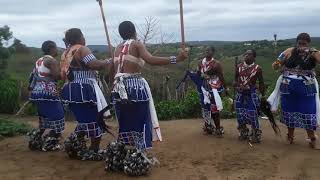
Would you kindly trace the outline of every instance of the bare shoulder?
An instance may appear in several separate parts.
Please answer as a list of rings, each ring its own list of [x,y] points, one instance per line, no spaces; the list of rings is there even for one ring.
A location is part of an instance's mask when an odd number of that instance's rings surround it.
[[[132,42],[133,47],[138,48],[143,48],[144,46],[144,44],[140,41],[137,40]]]
[[[291,55],[291,54],[294,49],[294,47],[289,47],[291,48],[287,48],[283,53],[287,56]]]
[[[221,66],[222,65],[220,61],[216,59],[215,58],[215,63],[219,66]]]
[[[43,58],[43,60],[48,62],[57,61],[54,57],[47,55],[46,54]]]
[[[92,53],[90,49],[89,48],[85,46],[81,46],[75,53],[75,57],[78,59],[80,59]]]
[[[79,51],[82,53],[91,53],[91,51],[87,46],[83,46],[79,48]]]
[[[50,65],[58,63],[58,62],[54,57],[46,55],[46,56],[43,57],[44,63],[45,66],[50,67]]]
[[[291,51],[295,48],[293,47],[289,47],[291,48],[288,48],[284,51]]]
[[[123,46],[123,43],[121,43],[117,45],[115,49],[115,55],[118,55],[122,46]]]
[[[222,69],[222,65],[221,62],[220,62],[217,60],[215,60],[215,64],[214,62],[213,67],[218,69]]]
[[[261,66],[257,64],[257,72],[262,72],[262,67]]]

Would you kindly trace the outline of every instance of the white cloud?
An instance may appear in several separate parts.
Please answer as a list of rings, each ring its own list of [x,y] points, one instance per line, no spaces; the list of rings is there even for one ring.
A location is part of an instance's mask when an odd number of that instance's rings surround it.
[[[294,37],[301,31],[308,32],[313,36],[320,36],[318,23],[320,8],[318,0],[271,0],[267,1],[261,0],[228,0],[224,1],[212,0],[184,0],[186,40],[240,40],[263,39],[271,39],[274,32],[278,33],[280,38],[287,38]],[[55,41],[61,46],[63,45],[62,39],[64,31],[72,27],[76,27],[81,28],[85,35],[88,44],[105,44],[106,40],[104,33],[100,12],[98,4],[95,0],[79,0],[75,1],[67,0],[14,0],[6,1],[2,0],[0,3],[0,26],[7,24],[11,27],[15,37],[20,39],[29,46],[34,46],[39,47],[44,40],[51,39]],[[145,17],[150,16],[156,17],[160,21],[162,31],[176,34],[176,40],[179,40],[180,25],[179,24],[179,5],[177,0],[139,0],[135,1],[129,0],[103,0],[108,26],[112,39],[116,41],[117,27],[120,22],[124,20],[130,20],[140,26],[143,22]]]

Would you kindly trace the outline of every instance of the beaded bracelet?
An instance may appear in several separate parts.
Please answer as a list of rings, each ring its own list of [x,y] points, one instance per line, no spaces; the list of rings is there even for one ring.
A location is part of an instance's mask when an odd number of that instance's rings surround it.
[[[278,56],[277,60],[282,61],[284,61],[286,57],[285,53],[283,52]]]
[[[171,64],[176,64],[177,62],[177,57],[175,56],[170,56],[169,60],[170,58],[170,61]]]
[[[111,58],[109,58],[106,62],[106,64],[111,64],[113,59]]]

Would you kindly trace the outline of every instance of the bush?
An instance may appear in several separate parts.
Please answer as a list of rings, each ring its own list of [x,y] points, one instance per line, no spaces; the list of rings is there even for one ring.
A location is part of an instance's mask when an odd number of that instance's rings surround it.
[[[197,91],[193,89],[189,89],[184,99],[180,101],[173,100],[169,101],[161,101],[155,105],[156,107],[157,113],[159,120],[181,119],[184,118],[197,118],[201,117],[201,107],[198,93]],[[232,102],[226,97],[222,95],[223,106],[224,108],[220,113],[221,118],[233,118],[235,117],[235,113],[230,111],[230,107],[232,106]]]
[[[201,108],[199,100],[198,93],[194,90],[189,90],[186,95],[186,96],[183,100],[179,101],[175,100],[165,101],[161,101],[155,105],[156,107],[157,113],[159,120],[182,119],[180,118],[192,118],[199,117],[201,113]]]
[[[26,115],[34,116],[37,115],[37,110],[36,106],[32,103],[29,103],[25,109],[24,112]]]
[[[180,100],[182,116],[181,118],[193,118],[200,117],[201,115],[201,107],[200,102],[199,95],[197,91],[193,89],[189,89],[187,93],[186,92],[186,96],[181,102]]]
[[[222,99],[223,105],[223,109],[220,113],[220,117],[224,119],[226,119],[235,118],[236,116],[235,112],[232,112],[231,109],[233,105],[233,104],[232,100],[229,100],[229,98],[225,96],[223,96]]]
[[[170,101],[162,101],[158,103],[154,106],[156,106],[157,113],[159,120],[169,120],[171,119],[180,118],[182,113],[181,112],[181,108],[179,106],[179,102],[174,100]]]
[[[30,131],[31,130],[31,126],[24,123],[22,123],[10,120],[0,118],[0,136],[7,137],[11,137],[19,135],[23,135]]]
[[[16,80],[8,76],[4,76],[1,80],[0,78],[0,113],[13,113],[19,109],[19,91],[18,84]]]

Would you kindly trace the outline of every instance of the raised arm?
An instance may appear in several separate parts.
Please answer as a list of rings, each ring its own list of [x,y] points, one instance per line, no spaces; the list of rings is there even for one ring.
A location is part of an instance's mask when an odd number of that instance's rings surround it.
[[[136,46],[138,49],[139,56],[147,62],[148,64],[153,65],[163,65],[174,64],[177,62],[178,62],[182,61],[188,57],[188,53],[185,51],[180,51],[177,57],[173,56],[169,57],[162,57],[154,56],[150,53],[148,51],[144,45],[144,44],[140,42],[136,42]]]
[[[279,55],[277,59],[272,65],[272,66],[274,70],[278,70],[280,68],[284,65],[286,60],[291,56],[292,51],[294,48],[292,47],[290,48],[289,48],[284,51]]]

